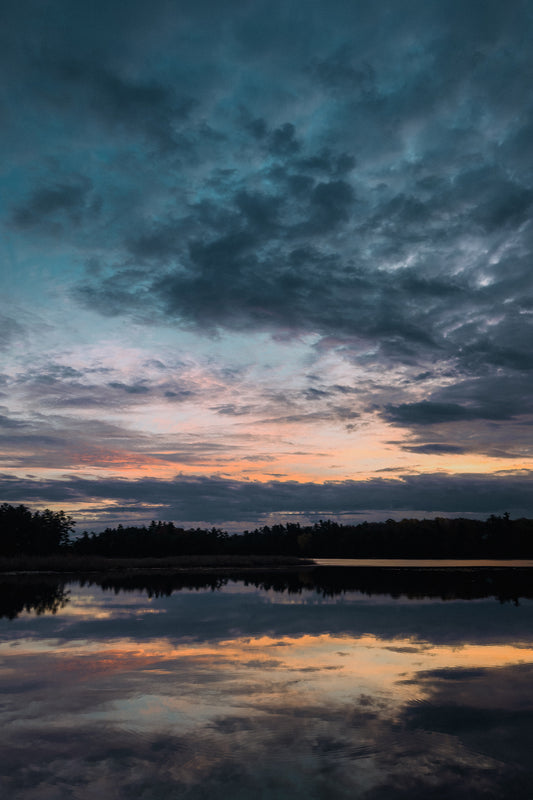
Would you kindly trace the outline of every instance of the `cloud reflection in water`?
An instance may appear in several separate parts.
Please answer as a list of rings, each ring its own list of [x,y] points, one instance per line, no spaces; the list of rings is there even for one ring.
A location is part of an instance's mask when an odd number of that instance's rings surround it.
[[[366,596],[353,591],[330,599],[308,590],[292,595],[234,583],[216,592],[185,589],[167,596],[149,598],[141,591],[115,594],[92,586],[69,585],[69,603],[47,617],[24,612],[17,619],[1,621],[0,674],[4,690],[0,719],[5,735],[0,746],[4,775],[0,785],[5,795],[28,800],[47,798],[142,798],[203,798],[225,795],[240,798],[427,798],[529,798],[531,732],[533,717],[533,645],[530,634],[533,603],[526,599],[517,607],[488,600],[444,602],[435,598],[402,601],[384,595]]]

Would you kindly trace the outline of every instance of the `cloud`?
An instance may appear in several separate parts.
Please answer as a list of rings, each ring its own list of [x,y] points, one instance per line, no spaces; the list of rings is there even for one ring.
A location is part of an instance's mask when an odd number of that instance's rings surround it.
[[[26,427],[27,423],[21,420],[17,420],[3,414],[0,414],[0,428],[9,429],[18,429]]]
[[[323,484],[288,481],[241,481],[215,477],[191,476],[177,476],[172,480],[149,478],[134,480],[107,478],[94,479],[74,477],[62,480],[30,480],[3,475],[0,482],[0,496],[3,501],[30,503],[63,503],[70,509],[88,502],[102,501],[102,519],[106,510],[116,514],[116,506],[124,506],[142,516],[144,503],[151,505],[149,515],[176,521],[197,520],[220,524],[229,521],[247,520],[275,513],[279,515],[294,513],[339,517],[364,514],[370,510],[398,514],[402,512],[472,514],[483,516],[508,510],[515,515],[533,515],[531,504],[532,473],[525,471],[518,474],[481,475],[475,474],[436,474],[405,475],[400,478],[376,478],[365,481],[330,481]]]
[[[168,83],[127,79],[108,68],[97,65],[93,61],[69,60],[47,63],[46,59],[38,65],[52,72],[63,89],[62,103],[66,103],[68,99],[78,107],[89,106],[94,116],[119,134],[126,136],[140,134],[163,150],[177,146],[173,134],[174,126],[185,121],[194,105],[192,98],[185,96],[179,97]]]
[[[12,316],[0,313],[0,351],[4,351],[11,347],[16,341],[25,338],[27,331],[27,326]]]
[[[419,205],[411,207],[409,198],[397,197],[371,209],[366,187],[359,207],[360,183],[340,180],[317,182],[309,175],[293,174],[287,162],[270,179],[273,188],[268,193],[228,187],[220,196],[220,209],[210,200],[187,209],[184,217],[163,221],[127,243],[124,266],[113,269],[104,279],[90,280],[76,289],[77,299],[116,314],[132,314],[151,307],[162,318],[203,333],[219,330],[264,330],[299,335],[304,332],[326,336],[350,335],[362,339],[363,353],[377,363],[395,358],[412,365],[430,358],[453,362],[468,375],[486,366],[511,370],[531,369],[531,357],[524,344],[531,324],[526,299],[531,291],[529,276],[522,272],[517,253],[506,252],[497,264],[498,282],[491,277],[496,268],[487,266],[480,250],[464,268],[457,263],[450,276],[444,267],[464,236],[465,219],[457,217],[458,231],[445,222],[458,204],[457,198],[449,197],[449,209],[437,224],[444,240],[428,260],[436,233],[422,232]],[[386,239],[400,243],[396,257],[379,250]],[[411,223],[424,239],[411,245],[406,240]],[[393,262],[412,261],[412,266],[392,269]],[[297,179],[306,187],[302,194],[294,193]]]
[[[120,362],[120,350],[117,355],[117,363],[111,358],[106,359],[110,366],[95,366],[88,361],[79,368],[59,363],[42,363],[24,371],[12,372],[6,379],[12,399],[39,413],[57,409],[128,408],[152,402],[187,402],[206,391],[204,384],[219,380],[219,385],[231,384],[230,376],[222,374],[220,369],[188,363],[173,363],[167,366],[135,363],[129,367],[124,367]]]
[[[414,453],[443,455],[448,454],[463,454],[469,452],[468,447],[459,445],[435,442],[418,445],[404,445],[403,449],[407,450]]]
[[[397,423],[421,425],[443,422],[455,422],[460,420],[471,419],[477,415],[474,412],[457,404],[447,403],[438,403],[427,401],[423,401],[418,403],[404,404],[397,406],[390,405],[386,408],[384,416],[387,420]]]
[[[502,457],[529,457],[531,453],[529,429],[533,423],[533,406],[531,402],[532,379],[530,374],[508,375],[499,370],[482,376],[456,381],[434,389],[428,399],[395,405],[388,404],[378,412],[385,421],[410,430],[409,440],[401,445],[407,451],[424,453],[448,453],[473,452]]]
[[[469,420],[479,419],[503,421],[508,420],[512,417],[514,411],[519,414],[530,410],[529,406],[519,405],[520,399],[515,397],[515,403],[508,403],[503,392],[495,400],[489,400],[482,404],[468,406],[455,403],[435,402],[427,400],[415,403],[407,403],[396,406],[392,405],[387,406],[383,415],[388,421],[407,426],[422,426],[443,423],[451,423]],[[459,395],[462,388],[460,384],[454,388],[453,394]],[[443,391],[438,393],[445,396],[449,392]],[[465,390],[464,398],[468,400],[468,395]]]
[[[108,469],[115,472],[121,469],[133,469],[156,470],[167,464],[201,467],[207,465],[213,468],[224,466],[240,455],[241,449],[247,442],[247,435],[235,436],[232,443],[202,436],[199,432],[189,433],[156,433],[140,430],[132,425],[114,423],[96,418],[86,418],[57,414],[47,415],[36,415],[20,419],[12,415],[0,415],[0,460],[5,468],[24,468],[29,470],[50,469],[74,470],[87,468]],[[94,410],[91,404],[83,403],[84,407]],[[53,480],[49,487],[55,497]]]
[[[12,213],[12,221],[15,226],[21,229],[39,228],[41,232],[59,234],[63,227],[80,226],[86,218],[99,214],[101,203],[99,197],[91,197],[92,182],[83,176],[77,176],[73,175],[66,181],[35,189],[25,203],[15,208]]]
[[[283,24],[272,25],[282,9],[274,3],[271,20],[260,3],[237,6],[219,38],[216,25],[198,25],[220,12],[207,2],[179,17],[165,4],[155,3],[151,17],[134,3],[125,38],[115,36],[125,20],[117,7],[94,9],[105,26],[73,24],[70,37],[61,29],[39,46],[21,72],[25,91],[33,95],[32,82],[39,71],[44,122],[63,118],[74,126],[58,137],[72,158],[74,129],[85,127],[87,139],[99,138],[107,170],[89,168],[28,188],[24,202],[15,202],[12,219],[24,229],[87,226],[97,197],[114,226],[99,229],[98,258],[104,269],[72,288],[76,299],[106,314],[140,315],[202,332],[264,330],[274,333],[359,336],[364,342],[352,354],[385,364],[394,359],[409,364],[428,358],[456,361],[467,374],[488,365],[530,370],[533,363],[527,347],[533,291],[527,263],[532,241],[528,223],[533,196],[529,168],[517,170],[514,159],[532,101],[524,83],[531,55],[510,45],[529,22],[523,8],[512,19],[495,7],[459,12],[456,2],[446,3],[446,13],[414,2],[404,16],[385,14],[377,26],[374,13],[334,3],[325,16],[317,2],[296,44],[290,33],[294,11],[284,11]],[[9,47],[3,58],[18,64],[16,53]],[[193,59],[194,40],[206,57]],[[391,64],[401,63],[401,82]],[[523,148],[521,167],[530,162]]]

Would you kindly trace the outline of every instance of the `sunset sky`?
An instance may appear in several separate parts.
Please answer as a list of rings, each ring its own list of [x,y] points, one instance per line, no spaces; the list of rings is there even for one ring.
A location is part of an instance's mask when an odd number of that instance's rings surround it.
[[[63,509],[78,519],[78,530],[159,519],[238,530],[278,521],[361,520],[443,515],[486,517],[492,513],[533,516],[533,44],[533,1],[493,0],[193,0],[3,0],[0,7],[2,118],[0,377],[0,501]]]

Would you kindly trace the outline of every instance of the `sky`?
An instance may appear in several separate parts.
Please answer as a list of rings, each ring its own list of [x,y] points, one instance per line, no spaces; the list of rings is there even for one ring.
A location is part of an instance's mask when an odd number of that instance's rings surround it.
[[[78,520],[78,530],[167,519],[188,526],[220,526],[232,531],[277,522],[312,522],[324,517],[346,522],[414,516],[533,516],[533,261],[533,2],[529,0],[342,0],[141,1],[3,0],[0,8],[1,124],[0,501],[66,510]]]

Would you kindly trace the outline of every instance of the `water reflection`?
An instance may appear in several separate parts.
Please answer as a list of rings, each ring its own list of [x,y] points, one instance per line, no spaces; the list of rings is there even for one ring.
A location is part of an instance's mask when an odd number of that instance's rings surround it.
[[[232,571],[225,574],[214,570],[189,571],[185,573],[171,573],[138,570],[127,573],[90,574],[77,580],[83,586],[98,586],[115,594],[138,591],[155,598],[169,596],[176,592],[187,589],[215,591],[240,583],[244,585],[291,595],[314,592],[326,597],[340,596],[348,592],[359,592],[368,595],[388,595],[395,598],[439,598],[445,600],[495,598],[501,602],[519,603],[520,598],[533,598],[533,569],[504,566],[493,568],[468,567],[452,569],[439,567],[436,561],[433,566],[413,568],[345,567],[318,566],[314,568],[267,571]],[[53,575],[13,575],[0,576],[0,615],[12,619],[24,611],[34,611],[38,614],[55,613],[69,602],[69,594],[65,589],[68,579]]]
[[[21,578],[2,581],[3,620],[0,624],[0,677],[4,691],[0,720],[4,733],[0,746],[3,795],[29,800],[45,798],[142,798],[318,798],[380,800],[415,798],[530,798],[533,715],[533,606],[530,573],[515,578],[513,594],[509,576],[461,574],[456,578],[421,573],[409,583],[405,575],[317,573],[248,576],[246,581],[209,576],[125,576],[69,583],[34,578],[28,582],[26,601]],[[508,597],[519,600],[519,605],[497,602]]]
[[[39,615],[47,613],[56,614],[58,610],[65,607],[69,600],[69,594],[65,589],[65,582],[53,577],[41,576],[32,579],[19,576],[4,576],[0,581],[0,617],[5,617],[13,619],[23,612],[33,612]]]

